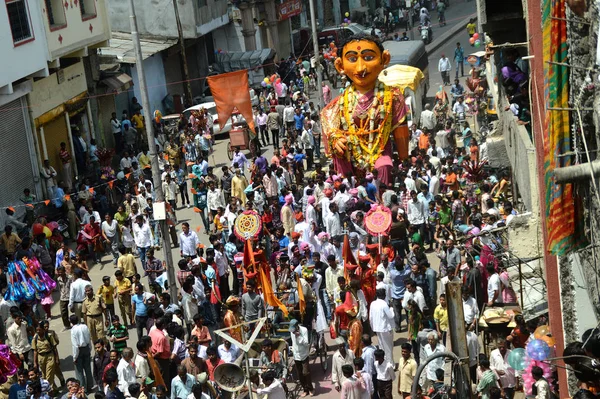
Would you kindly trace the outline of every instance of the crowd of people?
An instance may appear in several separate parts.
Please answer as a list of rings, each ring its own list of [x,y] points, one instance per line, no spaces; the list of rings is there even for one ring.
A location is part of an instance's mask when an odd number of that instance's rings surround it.
[[[65,209],[76,229],[74,246],[55,234],[21,238],[8,228],[0,239],[7,259],[36,256],[58,283],[57,293],[18,304],[4,298],[0,304],[1,335],[23,367],[6,385],[9,399],[56,396],[66,387],[64,398],[82,397],[96,390],[96,398],[212,398],[227,395],[215,380],[215,368],[235,361],[241,353],[237,344],[220,338],[214,331],[223,328],[240,344],[249,337],[258,318],[270,318],[262,337],[284,328],[294,362],[291,369],[271,339],[262,340],[258,360],[262,373],[250,375],[256,394],[283,399],[291,371],[305,396],[318,394],[308,364],[314,349],[313,332],[336,337],[337,350],[331,355],[331,382],[344,398],[392,398],[395,380],[398,394],[408,398],[418,365],[435,354],[445,352],[450,335],[445,283],[461,282],[471,378],[482,398],[512,397],[520,382],[507,360],[511,348],[524,347],[537,325],[519,321],[512,334],[499,340],[488,358],[484,355],[477,334],[480,313],[483,307],[517,300],[505,267],[496,255],[503,246],[501,230],[515,218],[508,176],[485,172],[475,138],[438,119],[429,105],[424,109],[420,125],[413,124],[409,158],[396,160],[389,181],[381,182],[376,169],[362,177],[338,173],[322,156],[319,114],[300,88],[287,91],[283,97],[266,88],[256,112],[257,137],[265,148],[274,145],[272,158],[260,153],[250,159],[236,148],[231,164],[216,169],[208,164],[213,148],[210,117],[201,110],[180,121],[160,152],[161,186],[167,205],[168,232],[174,248],[180,249],[175,281],[169,281],[166,266],[155,251],[162,246],[160,223],[152,215],[156,193],[144,140],[120,148],[118,164],[123,176],[92,194],[83,182],[77,195],[54,204]],[[57,310],[63,323],[62,333],[69,331],[76,377],[65,379],[60,368],[59,336],[48,324]],[[419,381],[421,394],[457,393],[445,385],[443,357],[430,362]],[[262,231],[249,245],[233,232],[237,216],[246,211],[255,211],[262,221]],[[371,235],[364,219],[379,204],[390,210],[392,222],[387,235]],[[256,265],[247,263],[248,252],[264,257],[270,280],[257,279]],[[177,222],[177,212],[192,205],[203,225]],[[90,279],[90,259],[103,266],[101,282]],[[395,338],[406,332],[400,358],[394,358]],[[548,383],[540,376],[539,398],[549,398]],[[274,306],[265,292],[272,291],[281,305]],[[177,286],[177,298],[169,294],[172,284]],[[197,233],[206,233],[208,240],[202,241]],[[110,254],[110,262],[102,262],[103,255]]]

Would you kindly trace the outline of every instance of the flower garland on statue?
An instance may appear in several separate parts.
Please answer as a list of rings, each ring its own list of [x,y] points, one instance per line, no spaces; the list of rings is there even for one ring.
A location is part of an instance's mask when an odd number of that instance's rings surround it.
[[[381,155],[388,141],[391,132],[392,118],[392,105],[393,99],[392,90],[380,81],[374,89],[374,96],[372,104],[366,112],[366,117],[362,117],[360,126],[356,126],[353,115],[360,93],[356,93],[353,86],[348,87],[339,101],[339,109],[341,124],[340,129],[330,136],[330,148],[334,148],[333,144],[341,137],[346,137],[348,141],[347,160],[353,159],[357,166],[363,169],[372,170],[376,161]],[[379,118],[379,123],[376,127],[376,119]]]

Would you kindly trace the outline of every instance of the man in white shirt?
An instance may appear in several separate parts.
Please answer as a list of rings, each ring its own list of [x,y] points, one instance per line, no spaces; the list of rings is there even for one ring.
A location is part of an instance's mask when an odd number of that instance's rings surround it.
[[[28,365],[30,369],[32,365],[33,354],[31,350],[31,346],[28,340],[27,328],[27,324],[23,319],[23,314],[19,312],[14,314],[13,315],[13,323],[7,330],[7,344],[10,348],[12,353],[18,356],[23,363]]]
[[[69,308],[77,317],[82,318],[82,304],[86,297],[85,290],[87,286],[92,286],[90,282],[82,279],[83,273],[81,269],[77,268],[72,272],[76,280],[70,284],[69,299]]]
[[[376,370],[377,385],[376,389],[380,399],[392,399],[392,385],[395,378],[394,367],[393,363],[385,358],[385,352],[381,349],[377,349],[374,353],[375,361],[374,365]]]
[[[451,70],[451,63],[449,59],[444,55],[446,54],[442,54],[440,59],[438,63],[438,70],[441,74],[443,82],[444,87],[445,86],[450,84],[450,79],[449,74]]]
[[[477,303],[474,297],[470,295],[466,289],[462,289],[463,305],[463,311],[465,322],[468,328],[474,329],[476,323],[479,315],[478,314],[479,311]]]
[[[332,359],[332,367],[331,376],[332,384],[337,391],[340,392],[342,384],[346,379],[342,372],[342,366],[347,365],[353,365],[354,357],[354,353],[348,350],[346,340],[342,337],[338,337],[336,340],[339,346],[337,351],[333,354]]]
[[[73,361],[75,364],[75,371],[77,379],[85,389],[87,391],[91,391],[93,384],[93,376],[91,368],[91,336],[88,327],[84,324],[80,324],[80,318],[76,315],[72,315],[68,318],[72,326],[71,331],[71,340],[73,352]]]
[[[371,303],[369,313],[370,324],[373,332],[375,332],[378,338],[379,346],[385,351],[385,359],[393,364],[394,364],[393,351],[393,335],[394,315],[394,310],[390,308],[386,300],[386,290],[381,288],[376,290],[376,300]]]
[[[255,392],[262,398],[264,394],[265,399],[286,399],[286,394],[284,389],[281,383],[275,376],[275,372],[272,370],[268,370],[261,375],[262,380],[265,388],[258,388]]]
[[[117,366],[117,372],[119,384],[118,383],[119,388],[124,394],[126,397],[130,397],[129,390],[129,384],[137,383],[135,365],[132,361],[133,355],[133,350],[128,347],[124,349],[123,348],[122,357]]]
[[[164,195],[165,201],[169,202],[174,211],[176,207],[177,198],[177,194],[179,193],[179,187],[176,183],[172,178],[170,174],[167,174],[162,184],[162,187]]]
[[[497,374],[502,387],[506,395],[506,398],[511,399],[514,397],[514,390],[516,383],[515,370],[509,365],[508,360],[511,351],[507,349],[506,340],[502,339],[497,341],[497,348],[493,350],[490,355],[490,369]]]
[[[499,276],[491,262],[486,265],[486,270],[489,274],[487,287],[488,301],[488,306],[492,306],[496,303],[502,302],[502,297],[501,293],[502,285]]]
[[[146,254],[152,245],[153,239],[152,232],[149,223],[145,223],[143,215],[137,215],[135,219],[135,223],[133,223],[132,228],[135,243],[138,249],[141,264],[145,267],[147,258],[146,259]]]
[[[371,373],[366,370],[365,365],[365,361],[359,357],[354,359],[355,377],[358,378],[362,378],[364,382],[365,388],[361,392],[361,399],[368,399],[372,398],[374,391],[373,377]]]
[[[291,338],[293,355],[300,383],[304,391],[305,396],[315,391],[314,390],[309,368],[309,351],[310,347],[308,331],[305,327],[300,325],[297,319],[292,319],[289,325],[289,329]]]
[[[134,159],[130,157],[128,152],[124,152],[122,159],[120,161],[120,168],[123,172],[126,169],[131,169],[133,160]]]
[[[179,236],[180,242],[180,253],[183,258],[190,258],[194,259],[197,255],[197,248],[200,243],[200,241],[196,233],[190,230],[189,223],[185,222],[182,225],[182,231]]]
[[[417,286],[414,280],[410,279],[406,279],[404,283],[406,288],[405,294],[402,302],[402,306],[404,309],[408,309],[408,303],[411,299],[415,301],[419,307],[422,313],[426,305],[425,299],[420,287]]]
[[[334,203],[330,203],[329,208],[330,212],[325,223],[326,230],[328,234],[332,237],[334,237],[342,234],[341,226],[340,221],[340,217],[338,213],[338,206]]]
[[[456,115],[462,114],[466,114],[468,107],[464,102],[463,96],[459,97],[457,102],[454,104],[453,109],[453,113]]]
[[[436,118],[434,114],[431,110],[431,106],[428,102],[425,106],[425,108],[421,113],[421,127],[427,129],[427,131],[432,132],[436,125]]]
[[[426,221],[427,214],[427,210],[426,206],[423,201],[419,199],[416,190],[411,190],[411,196],[412,200],[408,202],[407,207],[407,215],[409,223],[415,227],[416,229],[421,231],[421,236],[424,237],[424,225]]]
[[[226,363],[232,363],[238,358],[239,354],[239,349],[228,340],[224,340],[222,344],[218,346],[218,353],[220,358]]]
[[[427,358],[437,353],[445,352],[446,350],[445,346],[439,342],[438,334],[434,331],[427,334],[427,339],[428,343],[424,347],[424,351]],[[428,386],[437,380],[436,375],[436,370],[440,368],[444,368],[444,357],[438,357],[428,363],[426,370],[427,384],[428,382]]]

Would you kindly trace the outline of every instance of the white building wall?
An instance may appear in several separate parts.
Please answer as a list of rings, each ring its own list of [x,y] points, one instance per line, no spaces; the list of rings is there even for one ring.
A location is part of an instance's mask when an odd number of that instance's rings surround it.
[[[145,110],[143,113],[145,117],[148,120],[153,117],[154,110],[160,110],[164,115],[164,107],[162,101],[168,93],[163,62],[160,52],[144,60],[144,72],[146,76],[147,89],[150,103],[150,110]],[[137,70],[133,64],[130,72],[134,83],[133,90],[133,95],[139,99],[141,99],[141,94],[139,90],[139,82]]]
[[[46,2],[42,1],[38,3],[42,13],[49,54],[49,60],[52,61],[69,54],[105,43],[111,37],[111,29],[105,0],[49,0],[54,18],[54,25],[51,25]],[[86,14],[82,15],[81,4],[85,5]],[[87,56],[84,50],[79,56]]]
[[[41,13],[41,9],[37,5],[37,0],[27,0],[27,4],[29,13],[29,20],[31,25],[33,40],[15,44],[11,33],[11,29],[8,19],[7,7],[3,4],[0,9],[0,50],[4,62],[0,62],[0,93],[5,94],[11,94],[13,89],[9,87],[13,84],[12,83],[30,75],[43,76],[47,76],[47,63],[46,59],[47,47]]]

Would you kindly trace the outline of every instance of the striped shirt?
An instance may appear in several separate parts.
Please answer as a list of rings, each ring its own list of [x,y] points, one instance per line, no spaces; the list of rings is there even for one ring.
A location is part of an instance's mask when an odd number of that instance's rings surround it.
[[[114,336],[117,339],[125,337],[129,339],[128,330],[124,325],[120,324],[118,328],[113,325],[110,326],[107,331],[107,336],[110,337]],[[114,349],[118,351],[119,353],[123,351],[127,346],[127,340],[117,341],[113,343]]]

